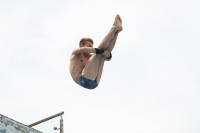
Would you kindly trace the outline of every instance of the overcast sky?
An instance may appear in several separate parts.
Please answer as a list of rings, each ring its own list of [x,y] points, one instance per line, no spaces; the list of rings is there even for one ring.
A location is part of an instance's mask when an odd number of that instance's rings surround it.
[[[194,0],[92,0],[18,0],[0,0],[0,89],[1,93],[0,102],[0,113],[27,125],[39,120],[63,111],[66,113],[63,115],[65,132],[70,133],[164,133],[199,133],[200,131],[200,63],[200,0]],[[69,68],[69,59],[72,50],[78,47],[79,40],[83,37],[91,37],[94,41],[94,47],[98,47],[98,45],[111,27],[116,14],[121,15],[124,30],[119,35],[113,53],[113,59],[105,64],[102,79],[98,87],[94,90],[87,90],[74,83],[70,75]],[[43,124],[41,130],[46,133],[54,133],[53,127]],[[58,117],[55,121],[59,125]]]

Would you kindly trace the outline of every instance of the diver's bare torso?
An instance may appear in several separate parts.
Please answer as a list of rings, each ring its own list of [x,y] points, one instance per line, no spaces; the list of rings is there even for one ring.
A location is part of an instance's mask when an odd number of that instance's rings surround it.
[[[79,82],[79,76],[82,72],[85,66],[85,65],[89,59],[92,55],[88,54],[76,54],[78,55],[72,54],[70,58],[70,72],[73,79],[77,84],[81,84]]]

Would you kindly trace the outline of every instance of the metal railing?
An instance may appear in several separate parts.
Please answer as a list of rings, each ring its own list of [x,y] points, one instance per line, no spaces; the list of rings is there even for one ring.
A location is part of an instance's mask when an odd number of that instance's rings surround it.
[[[65,113],[63,112],[56,114],[41,120],[36,122],[29,125],[28,126],[28,127],[32,127],[36,125],[40,124],[49,120],[60,116],[61,117],[60,122],[60,128],[55,127],[54,126],[54,130],[59,130],[60,129],[60,133],[64,133],[64,128],[62,115]]]

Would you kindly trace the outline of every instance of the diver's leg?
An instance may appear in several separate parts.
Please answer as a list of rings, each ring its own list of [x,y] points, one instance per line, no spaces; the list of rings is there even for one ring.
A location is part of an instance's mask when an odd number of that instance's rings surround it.
[[[113,25],[111,29],[108,33],[104,38],[100,44],[98,48],[100,48],[107,49],[109,46],[111,42],[115,36],[115,34],[122,30],[123,28],[122,27],[122,23],[121,19],[119,15],[116,15],[116,17]]]
[[[111,40],[110,44],[107,49],[107,50],[111,52],[113,49],[115,45],[117,39],[118,33],[119,32],[116,32],[113,39]]]
[[[84,77],[91,80],[95,80],[97,76],[99,67],[99,63],[102,55],[98,54],[93,54],[88,61],[85,66],[82,72],[83,77]]]
[[[102,74],[105,60],[105,56],[101,56],[101,59],[100,59],[98,71],[96,79],[97,84],[99,84]]]

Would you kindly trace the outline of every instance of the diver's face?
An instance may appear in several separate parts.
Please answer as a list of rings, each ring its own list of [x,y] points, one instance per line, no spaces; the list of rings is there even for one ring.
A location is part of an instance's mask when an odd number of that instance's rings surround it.
[[[84,45],[81,44],[81,47],[93,47],[93,45],[90,41],[86,41]]]

